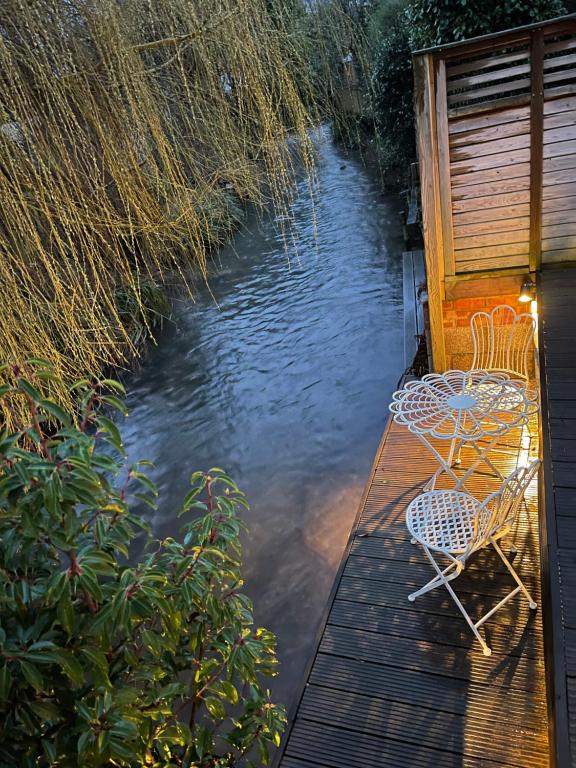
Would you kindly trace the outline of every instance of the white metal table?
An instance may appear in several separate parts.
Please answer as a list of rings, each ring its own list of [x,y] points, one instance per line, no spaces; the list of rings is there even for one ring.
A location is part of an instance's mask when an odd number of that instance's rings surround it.
[[[431,477],[426,489],[434,488],[436,480],[444,471],[455,480],[455,490],[463,489],[467,480],[481,463],[485,463],[503,480],[502,475],[490,460],[489,455],[501,436],[514,427],[526,425],[533,406],[529,399],[526,388],[511,380],[504,374],[476,370],[466,371],[453,370],[442,374],[427,374],[420,380],[408,382],[404,388],[394,393],[390,409],[396,422],[404,425],[421,440],[439,462],[439,470]],[[464,444],[470,445],[478,454],[463,475],[458,477],[453,468],[454,453]],[[446,458],[432,443],[433,439],[450,442]],[[486,441],[481,446],[478,441]]]

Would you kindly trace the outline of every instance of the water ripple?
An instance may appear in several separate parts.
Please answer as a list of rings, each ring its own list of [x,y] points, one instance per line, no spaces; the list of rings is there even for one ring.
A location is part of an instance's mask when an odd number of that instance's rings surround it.
[[[257,620],[278,633],[281,673],[274,685],[276,695],[289,705],[303,671],[385,419],[388,399],[402,368],[401,229],[396,198],[383,196],[376,181],[359,162],[326,142],[320,147],[315,201],[311,201],[306,180],[301,183],[292,206],[293,227],[287,252],[272,216],[260,222],[254,215],[231,245],[218,256],[219,269],[207,289],[200,287],[194,301],[179,301],[175,306],[175,324],[168,326],[141,369],[128,381],[130,415],[121,428],[131,459],[148,458],[156,464],[153,473],[161,491],[161,507],[152,521],[158,535],[174,534],[179,526],[175,515],[193,469],[224,465],[247,493],[253,507],[246,516],[250,531],[244,543],[247,588],[254,601]]]

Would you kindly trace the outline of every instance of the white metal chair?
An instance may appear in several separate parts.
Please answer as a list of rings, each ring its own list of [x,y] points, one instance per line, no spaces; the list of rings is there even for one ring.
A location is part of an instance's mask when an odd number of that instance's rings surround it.
[[[508,305],[498,305],[489,312],[481,311],[474,313],[470,319],[470,330],[473,348],[472,370],[479,369],[495,373],[503,373],[523,387],[526,396],[536,410],[538,406],[538,363],[535,344],[537,325],[535,318],[529,313],[517,313],[514,308]],[[461,464],[461,449],[455,453],[455,465]],[[528,451],[532,446],[532,436],[528,431]],[[499,452],[510,453],[503,448],[495,448]],[[518,450],[523,447],[519,445]]]
[[[406,521],[412,540],[420,543],[437,574],[430,582],[407,597],[411,601],[437,587],[445,586],[481,645],[485,655],[490,655],[492,651],[477,629],[520,590],[528,601],[531,609],[536,609],[536,604],[497,542],[511,530],[516,513],[528,486],[538,469],[539,460],[535,460],[529,466],[517,469],[504,480],[498,491],[489,495],[481,502],[466,492],[446,490],[433,490],[417,496],[408,506]],[[450,582],[462,573],[470,556],[477,551],[492,545],[504,563],[517,585],[510,593],[476,622],[471,619],[452,587]],[[445,556],[450,563],[444,568],[440,567],[432,552]]]
[[[534,353],[535,347],[536,320],[530,313],[517,313],[514,308],[507,305],[498,305],[489,312],[480,311],[473,314],[470,320],[470,328],[473,346],[473,358],[471,368],[507,374],[510,378],[528,382],[532,373],[530,352]],[[532,353],[532,362],[535,357]]]

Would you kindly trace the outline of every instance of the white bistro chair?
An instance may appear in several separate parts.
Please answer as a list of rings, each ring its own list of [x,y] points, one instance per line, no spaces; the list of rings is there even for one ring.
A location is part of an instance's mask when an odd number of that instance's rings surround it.
[[[514,308],[507,305],[498,305],[489,312],[480,311],[473,314],[470,320],[470,329],[473,346],[473,357],[471,368],[507,374],[512,380],[519,380],[526,383],[536,374],[535,344],[536,320],[530,313],[517,313]]]
[[[489,312],[481,311],[474,313],[470,319],[470,330],[473,348],[473,357],[470,370],[480,369],[492,373],[504,374],[523,388],[525,395],[536,411],[538,407],[538,363],[535,344],[537,325],[535,318],[529,313],[517,313],[514,308],[508,305],[498,305]],[[521,438],[517,451],[510,451],[500,448],[495,449],[500,452],[516,454],[524,447],[530,452],[532,447],[532,437],[529,429]],[[458,449],[455,456],[455,465],[461,464],[461,450]],[[523,446],[525,435],[527,439],[527,446]]]
[[[411,601],[437,587],[445,586],[481,645],[485,655],[491,655],[491,650],[479,632],[479,627],[509,600],[521,591],[528,601],[531,609],[536,609],[536,604],[497,542],[511,530],[516,513],[528,486],[538,469],[539,460],[535,460],[529,466],[517,469],[504,480],[498,491],[489,495],[481,502],[466,492],[447,490],[432,490],[418,496],[408,505],[406,523],[413,540],[421,544],[437,575],[422,588],[409,595]],[[455,592],[450,582],[461,574],[465,568],[468,560],[475,552],[491,545],[496,550],[517,585],[508,595],[476,622],[471,619]],[[449,564],[443,569],[432,553],[448,558]]]

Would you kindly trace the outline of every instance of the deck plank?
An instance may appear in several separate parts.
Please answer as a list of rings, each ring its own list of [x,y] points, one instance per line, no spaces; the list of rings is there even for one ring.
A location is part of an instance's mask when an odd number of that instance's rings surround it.
[[[405,526],[405,509],[435,469],[434,460],[421,443],[401,427],[391,423],[381,446],[339,578],[327,619],[280,762],[281,768],[397,768],[404,765],[413,768],[544,768],[549,765],[549,752],[541,611],[530,611],[525,601],[515,597],[485,624],[486,636],[494,651],[486,658],[446,590],[434,590],[411,604],[406,595],[433,575],[420,547],[411,545]],[[483,551],[453,584],[471,616],[480,616],[511,589],[511,578],[493,552]],[[539,545],[536,482],[521,511],[514,540],[519,549],[514,562],[539,601]],[[495,477],[479,473],[469,482],[469,490],[481,497],[498,487]],[[501,469],[511,471],[516,458],[504,453],[495,460]]]

